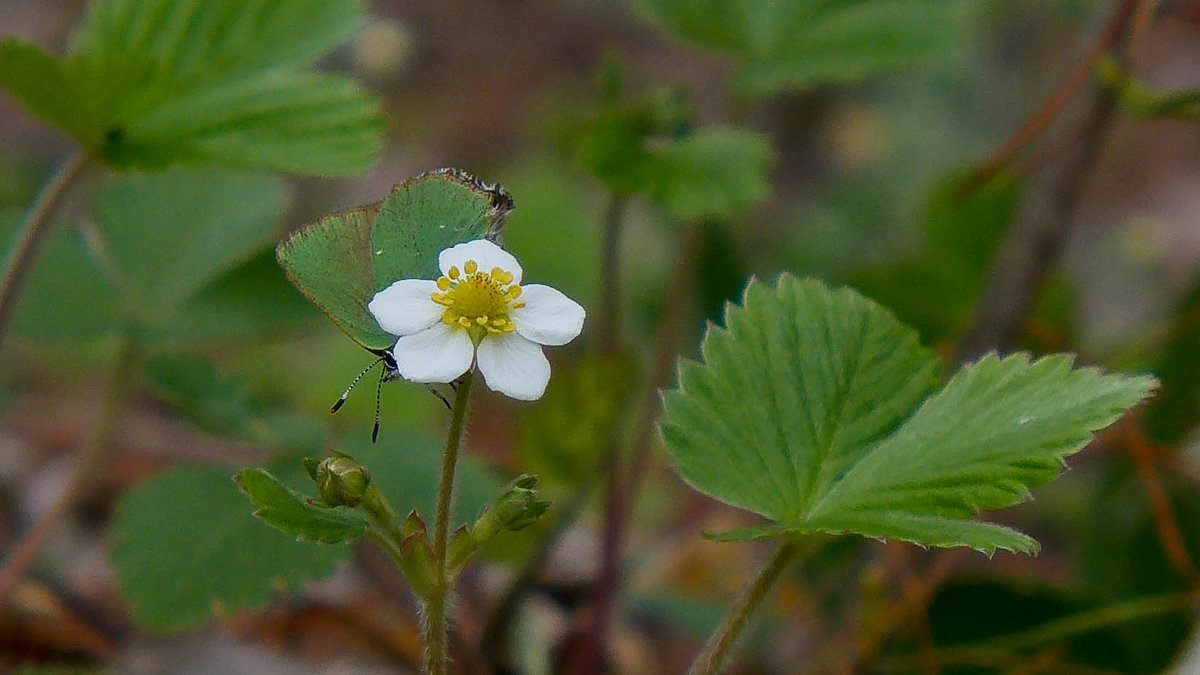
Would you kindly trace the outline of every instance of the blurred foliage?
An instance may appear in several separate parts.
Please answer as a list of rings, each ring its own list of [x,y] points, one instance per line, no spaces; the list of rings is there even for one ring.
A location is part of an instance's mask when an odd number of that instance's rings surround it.
[[[321,75],[307,70],[304,66],[340,42],[356,24],[360,9],[357,0],[207,0],[203,2],[170,0],[95,0],[66,58],[53,58],[34,45],[9,38],[0,43],[0,83],[40,117],[72,134],[90,153],[118,167],[160,168],[171,163],[206,161],[230,165],[325,175],[356,174],[371,165],[381,143],[382,120],[373,99],[345,77]]]
[[[305,542],[271,528],[254,518],[231,478],[231,469],[179,467],[146,481],[122,499],[114,521],[112,558],[122,595],[132,608],[135,621],[155,631],[176,631],[201,625],[214,613],[223,614],[241,608],[263,607],[279,592],[297,589],[303,580],[326,577],[347,554],[344,548]],[[299,484],[301,474],[293,471],[292,480]]]
[[[626,3],[546,3],[504,8],[506,19],[536,27],[538,38],[491,17],[486,2],[410,14],[405,4],[383,6],[409,59],[377,82],[394,123],[386,129],[378,102],[346,76],[315,70],[363,69],[364,41],[333,51],[353,30],[364,4],[353,0],[234,1],[97,0],[61,57],[36,46],[58,38],[50,32],[0,41],[0,84],[26,111],[65,132],[119,175],[96,171],[70,201],[33,270],[15,317],[0,401],[14,453],[42,468],[91,418],[90,390],[106,368],[104,345],[119,330],[133,336],[145,363],[118,448],[131,456],[107,469],[95,500],[107,508],[113,479],[130,488],[112,513],[115,580],[136,624],[156,632],[188,630],[328,576],[353,549],[298,541],[257,521],[231,478],[240,468],[191,446],[189,434],[260,455],[272,474],[303,496],[316,494],[298,460],[337,448],[361,461],[398,509],[432,514],[445,410],[424,388],[400,382],[383,387],[381,443],[369,444],[375,381],[367,377],[335,418],[328,407],[371,357],[336,331],[281,273],[272,248],[284,230],[356,203],[421,170],[452,163],[506,186],[517,202],[501,239],[534,279],[595,307],[604,212],[615,196],[625,205],[620,274],[628,353],[612,361],[591,356],[587,340],[553,357],[554,375],[544,400],[520,407],[480,396],[468,455],[461,458],[455,523],[471,523],[511,475],[536,471],[556,502],[546,520],[488,544],[489,566],[520,565],[545,544],[557,517],[583,514],[514,620],[514,664],[551,668],[565,618],[575,616],[597,552],[575,536],[594,533],[596,514],[570,500],[589,496],[610,428],[628,424],[661,319],[671,302],[687,303],[676,351],[696,357],[705,319],[720,325],[752,275],[771,283],[784,270],[846,282],[888,309],[944,354],[971,325],[1000,244],[1047,186],[1028,177],[1061,150],[1052,139],[986,183],[970,185],[970,168],[1017,127],[1073,63],[1114,4],[1087,0],[981,2],[918,0],[637,0]],[[1130,117],[1107,154],[1068,260],[1039,294],[1018,345],[1035,353],[1078,349],[1086,361],[1154,371],[1163,389],[1138,413],[1187,553],[1200,559],[1200,513],[1192,447],[1200,414],[1200,290],[1176,186],[1190,179],[1188,126],[1162,123],[1149,135]],[[1068,483],[1003,516],[1046,544],[1037,561],[973,558],[936,587],[928,615],[935,653],[955,654],[1111,608],[1194,589],[1165,552],[1147,486],[1117,440],[1107,437],[1073,463]],[[853,651],[844,637],[887,616],[882,550],[872,539],[823,538],[781,588],[813,596],[800,615],[758,622],[746,669],[768,671],[797,649]],[[1195,612],[1184,609],[1143,614],[1003,650],[1004,666],[949,665],[945,673],[1011,672],[1039,664],[1149,674],[1175,667],[1193,637]],[[683,571],[653,591],[631,590],[618,617],[618,660],[643,646],[664,662],[686,652],[719,620],[726,589]],[[749,524],[669,478],[668,459],[655,448],[646,467],[648,497],[632,507],[630,576],[661,572],[685,556],[676,537]],[[1161,86],[1191,53],[1186,3],[1162,2],[1147,22],[1174,31],[1136,61],[1136,74],[1100,69],[1131,117],[1180,120],[1195,115],[1195,91]],[[0,246],[7,248],[59,145],[5,116],[0,163]],[[1132,267],[1128,248],[1095,243],[1139,216],[1177,227]],[[921,636],[899,624],[873,660],[903,673],[919,671]],[[684,228],[696,228],[699,244],[687,299],[667,296]],[[339,177],[371,167],[386,131],[393,146],[379,172],[357,184],[286,182],[264,170]],[[4,502],[21,528],[32,483],[5,463]],[[1122,318],[1129,331],[1097,349],[1087,336]],[[1136,305],[1164,308],[1132,320],[1112,288],[1127,288]],[[145,437],[145,417],[166,422],[163,448]],[[74,566],[57,548],[41,561],[46,572]],[[767,395],[761,383],[739,390],[748,409]],[[758,495],[770,481],[757,477],[744,490]],[[813,308],[788,306],[782,313],[800,319]],[[955,412],[968,415],[977,401],[960,400]],[[146,461],[164,472],[141,481]],[[82,671],[23,666],[27,673]],[[1129,279],[1140,268],[1160,281]]]
[[[794,2],[776,2],[772,0],[637,0],[634,4],[671,31],[702,46],[734,55],[742,63],[734,84],[740,93],[751,96],[764,96],[790,89],[806,89],[827,82],[848,82],[940,56],[957,44],[960,29],[958,1],[934,0],[798,0]]]

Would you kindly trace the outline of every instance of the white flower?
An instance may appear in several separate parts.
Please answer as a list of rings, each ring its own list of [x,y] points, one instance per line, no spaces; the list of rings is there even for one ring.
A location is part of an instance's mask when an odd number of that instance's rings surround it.
[[[522,270],[514,256],[488,240],[481,239],[458,244],[439,253],[439,267],[443,276],[436,280],[408,279],[398,281],[376,294],[367,306],[383,330],[399,337],[392,350],[399,375],[413,382],[452,382],[476,364],[489,388],[518,400],[536,400],[543,394],[550,377],[550,367],[540,345],[564,345],[580,334],[585,316],[585,309],[557,290],[543,285],[521,286]]]

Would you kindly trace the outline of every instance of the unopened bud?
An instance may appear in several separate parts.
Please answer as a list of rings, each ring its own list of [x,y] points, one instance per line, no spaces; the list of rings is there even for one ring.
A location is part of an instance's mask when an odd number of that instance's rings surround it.
[[[363,501],[370,483],[370,477],[366,469],[349,457],[343,456],[334,456],[323,459],[318,465],[316,481],[321,499],[327,504],[333,506],[357,506]]]

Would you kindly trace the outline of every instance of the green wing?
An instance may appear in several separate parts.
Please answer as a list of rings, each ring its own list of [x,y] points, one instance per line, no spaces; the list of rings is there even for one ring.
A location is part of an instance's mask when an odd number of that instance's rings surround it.
[[[395,337],[384,332],[367,310],[367,304],[378,290],[372,270],[371,231],[381,205],[376,203],[327,216],[297,231],[277,246],[277,258],[289,278],[297,288],[324,312],[349,336],[365,348],[374,350],[385,349],[395,342]]]
[[[297,231],[277,247],[277,258],[291,281],[350,337],[369,350],[383,350],[393,345],[395,337],[383,331],[365,307],[376,292],[401,279],[436,279],[439,274],[437,259],[439,252],[458,243],[485,237],[495,242],[508,212],[513,208],[512,198],[501,186],[484,183],[457,169],[440,169],[417,176],[398,185],[384,201],[329,215]]]
[[[506,215],[513,207],[512,197],[501,186],[485,183],[457,169],[441,169],[420,175],[397,186],[383,203],[372,234],[375,279],[380,289],[399,279],[436,279],[439,275],[437,257],[441,251],[456,244],[480,238],[497,239]]]

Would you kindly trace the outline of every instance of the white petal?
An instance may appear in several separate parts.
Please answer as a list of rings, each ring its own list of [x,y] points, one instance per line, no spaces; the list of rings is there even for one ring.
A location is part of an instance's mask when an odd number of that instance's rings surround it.
[[[534,342],[544,345],[563,345],[577,337],[581,331],[585,317],[584,308],[557,290],[544,285],[534,284],[522,287],[522,293],[518,300],[525,303],[524,307],[511,311],[510,316],[516,327],[516,332]]]
[[[490,335],[483,339],[478,347],[477,364],[489,388],[514,399],[531,401],[540,398],[546,389],[550,376],[550,365],[539,345],[512,332],[496,336]]]
[[[382,329],[388,333],[399,336],[412,334],[430,327],[439,321],[445,308],[432,301],[431,295],[439,290],[434,281],[415,279],[397,281],[375,295],[367,307]]]
[[[434,326],[420,332],[399,338],[392,350],[399,374],[409,381],[427,383],[431,382],[448,383],[464,373],[470,368],[474,354],[474,347],[467,333],[459,327],[438,322]]]
[[[459,244],[444,250],[439,255],[439,266],[442,274],[446,275],[451,266],[457,266],[461,271],[467,260],[475,260],[482,271],[489,272],[495,267],[499,267],[504,270],[510,272],[514,275],[513,283],[519,284],[522,278],[522,269],[516,258],[499,246],[485,239],[478,239]]]

